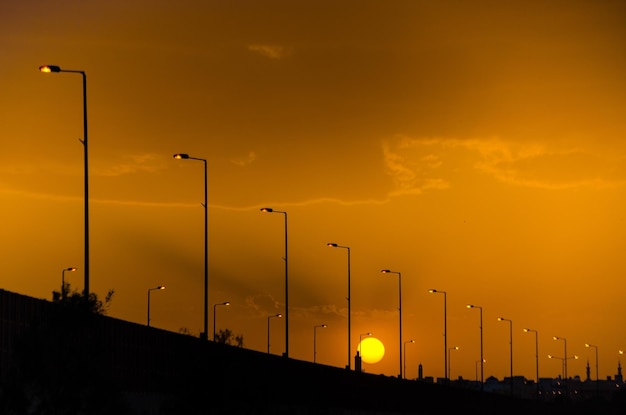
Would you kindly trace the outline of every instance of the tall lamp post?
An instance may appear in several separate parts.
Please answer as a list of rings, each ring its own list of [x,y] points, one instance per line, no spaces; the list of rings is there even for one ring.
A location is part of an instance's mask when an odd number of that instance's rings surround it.
[[[402,378],[405,379],[406,377],[406,345],[410,343],[414,343],[416,342],[412,339],[404,342],[404,346],[403,369],[403,374]]]
[[[444,377],[446,381],[449,381],[448,360],[449,353],[446,355],[447,347],[447,307],[446,302],[447,304],[447,298],[446,300],[447,295],[446,291],[441,291],[434,289],[430,289],[429,292],[432,293],[436,293],[443,294],[444,302],[444,334],[443,332],[444,340]]]
[[[558,359],[562,361],[563,378],[563,382],[565,387],[565,396],[568,396],[568,389],[567,374],[566,376],[567,370],[567,360],[570,359],[578,359],[578,356],[564,357],[560,357],[552,355],[548,355],[548,358],[553,359]]]
[[[151,291],[156,290],[162,290],[166,288],[165,286],[156,286],[158,287],[150,288],[148,289],[147,294],[147,326],[150,327],[150,295]]]
[[[481,389],[481,393],[484,388],[484,368],[483,345],[483,307],[469,304],[465,307],[470,308],[476,308],[480,310],[480,355]]]
[[[359,335],[359,345],[360,353],[361,357],[363,355],[362,350],[362,337],[365,336],[370,336],[373,334],[370,332],[366,332],[368,333],[363,333]]]
[[[346,246],[342,246],[335,243],[327,243],[327,246],[337,248],[342,248],[347,250],[347,279],[348,283],[347,287],[348,291],[347,299],[348,309],[348,331],[347,354],[347,359],[348,363],[346,367],[349,371],[351,368],[351,281],[351,270],[350,247]]]
[[[204,201],[202,205],[204,208],[204,296],[203,319],[203,331],[200,337],[205,340],[208,340],[208,196],[207,167],[207,159],[192,157],[188,154],[182,153],[173,154],[174,159],[185,159],[202,161],[204,165]]]
[[[538,337],[538,331],[534,329],[526,328],[523,329],[524,332],[534,332],[535,334],[535,341],[536,373],[536,379],[537,395],[537,399],[539,396],[540,391],[539,378],[539,358]]]
[[[498,317],[498,321],[505,321],[509,322],[509,332],[510,336],[509,340],[510,348],[510,394],[513,395],[513,386],[514,388],[513,381],[513,343],[512,338],[513,340],[513,335],[512,320],[501,317]]]
[[[599,346],[587,343],[586,342],[585,347],[590,348],[590,347],[595,349],[595,360],[596,378],[596,393],[599,393],[599,384],[598,365],[598,347]]]
[[[77,270],[75,267],[68,267],[62,270],[62,279],[61,294],[61,298],[63,301],[66,297],[65,281],[64,276],[65,272],[73,272]]]
[[[459,350],[459,346],[455,346],[448,349],[447,350],[448,357],[447,358],[449,363],[451,361],[450,356],[451,358],[450,352],[453,350]],[[448,368],[449,372],[446,374],[446,378],[449,379],[451,378],[451,364],[448,364]]]
[[[553,340],[562,340],[564,344],[564,358],[562,359],[563,363],[563,374],[565,385],[566,392],[566,396],[568,396],[568,382],[567,378],[568,374],[567,373],[567,342],[566,338],[559,337],[557,336],[553,336]]]
[[[399,314],[399,363],[400,361],[399,370],[399,378],[402,378],[402,367],[403,369],[402,360],[402,344],[403,346],[402,339],[402,304],[401,281],[401,272],[392,271],[388,269],[384,269],[380,271],[383,273],[390,273],[398,275],[399,299],[399,308],[398,306]]]
[[[275,210],[271,208],[260,208],[261,212],[272,213],[279,213],[284,215],[284,248],[285,254],[284,258],[285,266],[285,348],[284,357],[289,358],[289,337],[288,332],[289,326],[288,311],[289,313],[288,298],[288,243],[287,212]]]
[[[326,324],[322,324],[320,325],[315,325],[314,328],[314,357],[313,362],[316,363],[316,332],[317,328],[326,328],[327,326]]]
[[[86,73],[81,70],[70,70],[62,69],[58,66],[54,65],[44,65],[39,67],[39,70],[44,73],[60,73],[60,72],[81,74],[82,78],[83,106],[83,140],[79,139],[84,148],[84,293],[85,303],[89,298],[89,272],[90,268],[89,263],[89,196],[88,173],[88,139],[87,116],[87,88]]]
[[[230,304],[230,302],[226,301],[226,302],[214,304],[213,309],[214,307],[213,316],[213,340],[215,343],[216,339],[216,307],[219,306],[229,306]]]
[[[281,318],[284,316],[280,313],[278,314],[268,316],[267,321],[267,352],[269,355],[270,351],[270,322],[272,318]]]

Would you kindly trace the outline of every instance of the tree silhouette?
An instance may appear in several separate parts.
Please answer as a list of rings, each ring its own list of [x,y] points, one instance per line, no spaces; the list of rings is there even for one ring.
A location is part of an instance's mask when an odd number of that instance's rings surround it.
[[[241,334],[234,337],[232,330],[228,329],[220,329],[216,334],[215,342],[223,344],[232,345],[233,341],[237,347],[243,347],[243,335]]]
[[[71,288],[70,284],[66,282],[63,286],[61,292],[53,291],[52,299],[53,303],[59,304],[67,308],[75,310],[85,310],[94,314],[105,315],[110,307],[114,293],[114,289],[110,289],[104,299],[105,300],[100,300],[96,294],[91,291],[86,302],[84,294],[75,289]]]
[[[66,285],[63,293],[53,292],[53,300],[46,311],[35,318],[15,341],[15,355],[7,377],[11,381],[2,387],[0,395],[0,413],[15,414],[125,414],[130,413],[126,399],[112,379],[111,340],[102,329],[103,316],[109,308],[114,291],[110,290],[103,301],[93,292],[88,298]]]

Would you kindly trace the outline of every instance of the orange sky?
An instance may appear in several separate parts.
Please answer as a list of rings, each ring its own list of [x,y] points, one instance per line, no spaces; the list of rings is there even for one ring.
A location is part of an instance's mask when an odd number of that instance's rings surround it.
[[[427,293],[430,288],[447,292],[448,347],[459,346],[451,358],[451,376],[475,379],[480,344],[479,313],[464,306],[469,303],[483,307],[485,376],[509,377],[509,325],[496,317],[513,320],[514,374],[535,379],[535,337],[522,328],[538,329],[541,376],[558,377],[562,361],[547,359],[547,353],[563,357],[563,344],[551,336],[567,338],[568,355],[581,356],[568,364],[568,374],[584,377],[587,360],[595,379],[595,351],[584,343],[598,345],[600,377],[613,376],[626,339],[622,317],[626,290],[625,215],[626,4],[622,1],[249,1],[25,1],[0,3],[0,184],[2,289],[48,300],[59,287],[63,268],[74,265],[79,271],[65,274],[66,280],[82,290],[84,260],[82,83],[78,73],[42,74],[36,68],[45,63],[86,72],[88,87],[90,218],[90,289],[103,297],[110,288],[116,291],[109,315],[145,325],[148,288],[166,284],[167,290],[151,293],[151,326],[173,331],[185,328],[197,336],[203,327],[203,164],[171,157],[180,152],[207,159],[209,196],[209,332],[213,329],[213,305],[229,300],[232,306],[217,308],[217,326],[243,335],[245,348],[267,350],[267,316],[284,312],[284,216],[259,212],[265,206],[288,212],[290,357],[313,361],[314,325],[329,325],[317,334],[317,362],[340,367],[347,365],[347,251],[326,247],[328,241],[351,247],[352,355],[362,333],[371,332],[386,345],[385,358],[364,370],[394,376],[399,373],[398,277],[379,273],[384,267],[402,273],[403,341],[416,340],[407,346],[407,377],[415,378],[420,361],[426,376],[443,376],[443,297]],[[284,352],[285,318],[271,322],[271,353]]]

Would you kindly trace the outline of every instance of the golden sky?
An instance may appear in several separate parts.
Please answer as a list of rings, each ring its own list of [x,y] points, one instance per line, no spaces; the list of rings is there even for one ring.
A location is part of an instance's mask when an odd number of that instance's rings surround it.
[[[340,367],[347,365],[347,250],[328,248],[328,241],[350,247],[352,355],[362,333],[371,332],[386,345],[382,361],[364,366],[369,373],[399,374],[398,274],[380,274],[385,267],[401,273],[403,341],[416,340],[406,346],[407,377],[414,378],[421,362],[426,376],[444,376],[443,296],[427,293],[432,288],[447,292],[447,346],[460,346],[451,357],[451,376],[475,379],[480,346],[479,312],[465,307],[469,303],[483,307],[484,376],[510,376],[509,327],[499,316],[512,320],[514,374],[535,379],[535,338],[524,327],[538,330],[540,377],[558,377],[562,361],[547,359],[547,354],[564,357],[563,343],[551,337],[567,338],[567,354],[581,358],[568,364],[568,374],[584,377],[587,361],[595,378],[595,351],[599,354],[599,378],[615,375],[620,349],[626,348],[623,308],[626,285],[626,161],[626,4],[622,1],[421,1],[417,0],[277,1],[20,1],[0,3],[0,185],[2,289],[44,299],[60,288],[62,269],[73,265],[79,271],[65,274],[66,280],[82,291],[84,256],[82,77],[72,73],[42,74],[37,67],[47,63],[87,73],[90,210],[90,289],[103,297],[110,288],[116,290],[109,315],[145,325],[148,289],[163,284],[168,289],[151,293],[151,326],[172,331],[184,328],[196,336],[203,328],[204,175],[201,161],[172,159],[174,152],[208,160],[209,331],[212,335],[214,304],[230,301],[231,307],[217,307],[216,326],[243,335],[245,348],[266,351],[268,316],[284,312],[284,215],[260,213],[262,206],[288,212],[289,352],[291,358],[313,361],[314,325],[329,325],[316,335],[317,362]],[[271,353],[280,354],[285,350],[285,318],[271,321]]]

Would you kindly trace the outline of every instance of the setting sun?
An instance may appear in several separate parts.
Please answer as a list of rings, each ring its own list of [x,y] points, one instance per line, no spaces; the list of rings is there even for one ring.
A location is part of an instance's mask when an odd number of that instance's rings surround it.
[[[362,358],[362,361],[365,363],[371,364],[379,362],[384,356],[385,350],[383,343],[379,340],[372,337],[368,337],[363,340],[359,343],[358,350]]]

